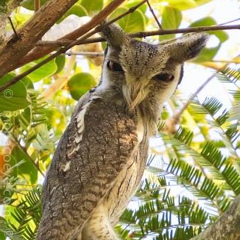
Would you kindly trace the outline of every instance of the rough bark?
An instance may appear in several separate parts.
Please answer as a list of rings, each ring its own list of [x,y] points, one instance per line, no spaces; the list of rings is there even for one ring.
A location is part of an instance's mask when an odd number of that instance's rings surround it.
[[[231,206],[229,208],[219,219],[215,224],[207,228],[204,232],[197,236],[191,239],[192,240],[239,240],[240,238],[240,194],[233,202]]]
[[[36,43],[55,22],[78,0],[50,0],[20,29],[18,31],[18,36],[12,35],[9,40],[5,42],[0,52],[0,77],[7,73],[18,66],[20,60],[33,48]]]

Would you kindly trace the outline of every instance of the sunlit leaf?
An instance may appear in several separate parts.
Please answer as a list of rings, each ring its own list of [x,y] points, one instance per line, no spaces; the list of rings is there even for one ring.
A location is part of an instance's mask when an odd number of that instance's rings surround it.
[[[117,22],[122,29],[126,32],[134,32],[143,31],[145,27],[145,23],[146,23],[144,14],[140,10],[136,9],[132,14],[129,14],[126,16],[117,21]],[[129,9],[125,7],[121,7],[114,11],[110,18],[111,19],[113,19],[118,16],[124,13]]]
[[[121,6],[123,6],[129,9],[136,6],[138,3],[139,5],[139,1],[137,0],[132,0],[134,1],[129,1],[123,2],[125,3]],[[140,10],[144,15],[147,10],[147,4],[142,4],[139,8],[138,6],[138,10]]]
[[[68,88],[72,97],[76,100],[77,100],[85,93],[97,84],[94,77],[89,73],[79,73],[71,77],[71,78],[68,82]]]
[[[77,16],[79,17],[86,16],[88,15],[87,11],[83,6],[79,4],[76,4],[72,6],[66,13],[63,17],[62,20],[72,14]]]
[[[89,14],[95,13],[99,11],[103,8],[103,0],[96,0],[92,1],[86,0],[82,0],[81,4],[88,13]]]
[[[180,24],[182,19],[182,15],[180,11],[176,8],[165,6],[167,7],[164,7],[162,15],[162,25],[163,29],[176,29],[178,28]],[[164,35],[160,36],[160,39],[170,39],[175,37],[175,34],[170,34],[168,35]]]

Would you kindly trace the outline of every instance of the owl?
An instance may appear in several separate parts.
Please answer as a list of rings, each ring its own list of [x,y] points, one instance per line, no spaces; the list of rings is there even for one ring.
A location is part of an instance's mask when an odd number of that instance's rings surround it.
[[[155,45],[133,39],[122,31],[117,25],[105,25],[101,26],[101,31],[107,42],[103,64],[100,84],[85,94],[79,101],[72,116],[71,120],[58,145],[46,177],[43,188],[42,199],[43,212],[36,239],[41,240],[115,240],[119,239],[113,229],[127,205],[139,186],[145,167],[148,154],[149,138],[156,134],[158,123],[164,102],[169,99],[176,89],[183,76],[183,66],[184,62],[195,57],[205,45],[207,40],[207,35],[203,33],[187,34],[176,40],[165,41]]]

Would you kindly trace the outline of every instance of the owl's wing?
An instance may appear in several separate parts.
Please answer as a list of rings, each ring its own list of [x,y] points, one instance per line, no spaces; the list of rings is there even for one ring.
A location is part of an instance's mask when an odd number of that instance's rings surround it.
[[[43,191],[43,217],[38,231],[37,240],[50,240],[72,239],[82,227],[93,211],[101,200],[113,185],[116,178],[136,149],[137,141],[137,136],[135,123],[124,111],[122,106],[113,105],[100,98],[90,96],[86,102],[86,97],[78,106],[67,129],[59,143],[48,172]]]

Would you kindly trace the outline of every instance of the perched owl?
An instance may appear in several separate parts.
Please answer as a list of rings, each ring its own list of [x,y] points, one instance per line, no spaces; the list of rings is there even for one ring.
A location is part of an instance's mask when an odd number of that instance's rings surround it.
[[[69,124],[59,143],[46,177],[42,195],[43,213],[36,240],[114,240],[119,239],[114,232],[114,228],[129,201],[136,191],[143,175],[148,153],[148,138],[156,133],[157,125],[164,102],[173,94],[183,75],[183,63],[196,56],[205,45],[208,36],[202,33],[186,35],[176,40],[166,41],[156,45],[150,44],[133,39],[127,35],[116,25],[102,26],[102,33],[108,44],[102,69],[101,83],[87,93],[80,99]]]

